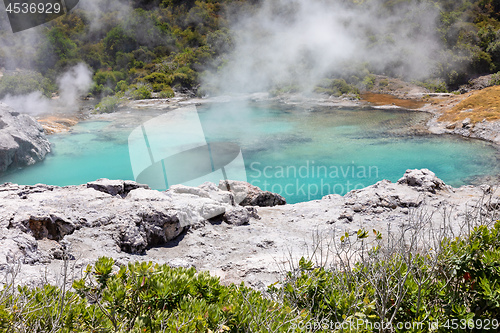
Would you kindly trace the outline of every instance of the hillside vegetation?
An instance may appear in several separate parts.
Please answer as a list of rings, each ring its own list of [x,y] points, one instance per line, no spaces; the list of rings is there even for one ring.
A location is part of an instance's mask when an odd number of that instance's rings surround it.
[[[100,1],[102,15],[97,22],[90,19],[93,14],[81,9],[77,9],[39,28],[45,37],[25,44],[11,43],[12,35],[5,23],[0,33],[0,68],[4,67],[9,74],[0,79],[0,98],[8,94],[21,94],[38,89],[47,95],[56,90],[56,77],[75,63],[84,62],[90,66],[94,72],[92,95],[99,98],[125,92],[133,98],[150,98],[154,92],[163,97],[171,97],[175,91],[179,92],[206,93],[200,86],[200,77],[204,71],[216,72],[225,65],[228,53],[232,51],[235,36],[229,28],[240,12],[253,10],[260,5],[258,0],[152,0],[134,0],[122,3],[122,7],[130,9],[125,16],[111,0]],[[443,51],[436,55],[437,63],[433,74],[423,85],[437,91],[453,90],[476,75],[500,71],[500,2],[496,0],[420,0],[440,9],[438,32],[444,46]],[[369,89],[373,79],[369,74],[379,74],[366,63],[362,68],[360,75],[329,77],[326,81],[318,82],[318,91],[333,94],[358,94],[360,90]],[[409,0],[386,0],[381,15],[391,15],[396,7],[405,5]],[[17,68],[28,72],[12,74],[12,62],[7,58],[28,52],[32,57],[18,58],[15,63]],[[371,1],[351,1],[353,6],[364,6]],[[283,89],[279,87],[282,91],[293,91],[293,87]],[[13,75],[25,76],[21,78],[9,78]]]

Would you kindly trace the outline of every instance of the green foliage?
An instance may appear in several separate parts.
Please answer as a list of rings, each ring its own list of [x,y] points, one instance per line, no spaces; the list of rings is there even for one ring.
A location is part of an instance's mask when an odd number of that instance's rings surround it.
[[[414,83],[427,89],[432,92],[439,93],[446,93],[448,92],[446,84],[444,81],[436,79],[432,79],[434,80],[427,80],[423,82],[418,82],[420,81],[414,82]]]
[[[173,268],[148,262],[137,262],[118,267],[112,258],[101,257],[94,265],[88,266],[82,279],[73,281],[73,293],[48,285],[38,288],[19,287],[16,291],[11,284],[0,290],[0,332],[26,331],[33,332],[286,332],[331,332],[331,323],[348,327],[358,326],[348,332],[379,332],[376,325],[382,323],[393,325],[393,332],[435,332],[428,323],[440,322],[439,332],[481,332],[479,325],[485,325],[489,319],[490,331],[497,331],[500,314],[500,220],[491,228],[481,226],[474,228],[469,237],[443,240],[439,251],[431,250],[425,253],[384,248],[382,234],[374,230],[372,238],[367,230],[361,229],[354,235],[347,233],[340,238],[338,264],[331,267],[318,266],[311,260],[301,258],[296,268],[286,273],[283,282],[269,285],[266,296],[243,285],[222,286],[218,278],[191,268]],[[350,250],[360,254],[348,265]],[[413,323],[414,330],[398,326],[397,323]],[[457,322],[459,326],[477,327],[470,329],[453,329]]]
[[[156,72],[146,76],[141,80],[151,85],[153,91],[156,92],[160,92],[165,91],[165,95],[166,94],[172,90],[170,86],[171,82],[171,77],[168,77],[166,74],[162,73]]]
[[[168,86],[164,88],[159,92],[158,97],[163,99],[166,98],[171,98],[175,96],[175,94],[171,87]]]
[[[367,323],[391,323],[397,332],[408,332],[404,327],[398,329],[395,323],[426,323],[418,332],[430,332],[429,322],[440,322],[444,331],[464,332],[469,330],[452,329],[454,323],[462,322],[471,327],[483,325],[489,321],[490,330],[496,331],[500,322],[490,323],[495,318],[500,318],[500,220],[491,229],[485,226],[476,227],[468,238],[444,239],[441,251],[423,254],[401,251],[397,251],[387,256],[380,248],[382,235],[374,230],[376,237],[375,245],[353,266],[346,266],[342,269],[325,269],[304,258],[300,260],[298,268],[287,273],[282,290],[270,285],[269,292],[273,295],[280,295],[286,304],[299,309],[307,310],[316,322],[334,322],[343,324],[354,323],[361,320]],[[340,239],[346,248],[352,248],[353,243],[352,236],[347,233]],[[364,229],[357,232],[356,242],[364,242],[368,235]],[[366,332],[379,332],[375,328]],[[345,253],[338,247],[339,255]]]
[[[95,96],[99,96],[103,97],[111,95],[117,90],[121,89],[117,87],[117,83],[125,78],[125,73],[118,71],[99,71],[95,73],[93,80],[94,82],[90,90],[91,94]]]
[[[489,83],[490,86],[497,85],[499,85],[500,83],[500,72],[498,72],[492,75],[490,80]]]
[[[364,76],[362,83],[364,90],[371,90],[374,86],[376,77],[372,74],[371,74]]]
[[[343,79],[323,79],[317,86],[314,91],[318,93],[325,93],[330,95],[339,96],[349,94],[353,95],[358,96],[360,92],[358,88],[355,85],[349,84]]]
[[[92,93],[97,96],[104,96],[121,89],[116,87],[117,81],[124,80],[130,85],[140,83],[142,78],[155,73],[164,73],[168,82],[150,83],[155,92],[160,92],[170,86],[176,89],[189,89],[195,92],[200,83],[200,73],[207,70],[216,73],[227,64],[228,54],[234,47],[235,37],[229,28],[229,16],[241,9],[253,11],[260,1],[239,0],[189,1],[166,0],[160,1],[132,0],[129,14],[124,17],[117,11],[108,11],[101,17],[101,26],[88,28],[89,14],[84,8],[73,11],[47,24],[43,31],[45,37],[24,48],[29,48],[29,53],[36,55],[35,64],[22,60],[18,61],[27,69],[35,69],[53,80],[71,65],[83,61],[90,65],[96,72],[122,72],[126,74],[111,85],[96,82]],[[437,32],[445,47],[435,57],[436,63],[433,79],[445,82],[446,87],[438,87],[441,91],[452,90],[465,83],[473,76],[495,72],[500,69],[500,19],[498,0],[421,0],[440,10]],[[364,70],[359,70],[335,78],[353,86],[348,93],[343,82],[318,85],[316,91],[334,95],[350,94],[357,95],[356,89],[364,90],[373,88],[373,78]],[[407,4],[408,0],[385,0],[378,15],[394,15]],[[6,55],[21,54],[18,48],[4,41],[0,56],[0,66],[6,66]],[[402,65],[397,63],[378,70],[369,68],[370,72],[389,75]],[[374,44],[392,40],[390,35],[377,36],[372,37]],[[369,6],[371,1],[347,1],[353,6]],[[368,67],[364,64],[344,64],[349,67]],[[200,95],[215,91],[206,86]],[[300,82],[290,82],[284,85],[300,85]],[[418,30],[418,22],[408,22],[409,26],[415,24]],[[361,78],[353,80],[351,74]]]
[[[44,41],[38,49],[36,62],[38,70],[43,74],[47,73],[50,69],[58,68],[61,70],[65,69],[68,63],[76,63],[78,59],[77,47],[76,43],[72,40],[62,28],[56,26],[46,30]]]
[[[129,96],[133,99],[137,100],[142,99],[151,99],[152,97],[152,90],[153,90],[151,86],[146,84],[140,84],[138,85],[134,85],[130,86],[131,91],[130,89],[128,92]]]
[[[482,0],[478,1],[466,0],[453,2],[446,0],[431,0],[441,8],[440,24],[438,31],[447,48],[438,57],[437,78],[444,80],[451,90],[456,88],[461,84],[466,84],[470,77],[479,74],[491,73],[500,67],[500,23],[498,13],[493,9],[498,7],[497,0]]]
[[[462,310],[456,307],[457,304],[469,311],[475,319],[500,318],[500,220],[491,229],[484,226],[475,227],[468,239],[457,239],[446,242],[446,251],[443,255],[444,268],[441,277],[451,279],[451,283],[447,285],[444,295],[445,305],[445,310],[453,316],[459,318],[463,317]]]
[[[40,73],[31,71],[23,71],[12,74],[5,75],[0,78],[0,99],[8,95],[24,95],[36,91],[40,91],[44,96],[50,97],[51,93],[55,91],[55,87],[49,79],[43,77]]]
[[[31,289],[27,287],[18,287],[16,291],[10,290],[6,290],[0,291],[1,299],[3,304],[0,304],[0,332],[48,332],[52,331],[65,332],[71,332],[78,331],[80,324],[78,318],[82,313],[86,311],[84,300],[74,293],[70,292],[65,292],[54,286],[46,285],[42,287]]]
[[[157,72],[153,73],[144,77],[144,81],[154,84],[163,83],[170,84],[169,80],[168,82],[168,77],[164,73],[160,73]]]
[[[107,258],[100,258],[93,267],[88,265],[85,278],[74,282],[73,286],[82,299],[89,299],[88,309],[92,309],[92,313],[99,313],[100,323],[82,321],[83,326],[88,330],[128,332],[132,331],[151,332],[165,331],[169,332],[224,331],[262,331],[261,325],[266,320],[272,319],[270,326],[277,327],[283,323],[285,328],[291,326],[285,322],[296,317],[291,310],[265,298],[260,293],[243,286],[221,286],[218,278],[210,276],[207,272],[199,273],[193,268],[172,268],[166,265],[161,266],[150,262],[130,263],[117,269],[113,269],[114,260]]]
[[[116,111],[120,102],[120,97],[116,95],[112,96],[107,96],[105,97],[96,105],[95,110],[96,113],[111,113],[115,111]]]
[[[116,57],[117,53],[128,53],[134,50],[137,46],[136,40],[127,35],[127,34],[121,25],[110,30],[103,41],[104,46],[106,51],[112,58]]]
[[[122,72],[118,71],[99,71],[95,73],[94,78],[94,82],[97,84],[104,85],[112,87],[116,86],[117,82],[122,80],[126,77],[125,76]]]
[[[85,8],[75,10],[47,24],[42,31],[46,38],[41,38],[28,45],[23,45],[23,51],[36,56],[34,64],[20,58],[16,63],[31,69],[34,65],[37,71],[54,80],[71,65],[84,61],[97,73],[104,72],[124,72],[124,76],[105,83],[101,82],[99,74],[96,75],[92,94],[101,98],[121,89],[115,86],[118,81],[125,80],[129,85],[140,83],[140,79],[154,73],[164,73],[167,77],[166,82],[152,83],[154,91],[169,91],[169,86],[174,86],[178,89],[190,89],[195,91],[199,83],[198,74],[211,66],[216,56],[224,54],[233,48],[227,22],[226,11],[230,6],[232,12],[242,5],[239,0],[172,2],[134,0],[124,5],[130,5],[130,11],[124,16],[118,11],[104,9],[99,26],[88,27],[90,15]],[[8,65],[6,57],[15,54],[22,55],[18,46],[10,43],[0,34],[3,43],[0,52],[0,68]],[[168,70],[163,70],[163,63],[168,64]]]
[[[116,91],[125,92],[128,90],[128,85],[126,81],[124,80],[120,80],[116,85]]]

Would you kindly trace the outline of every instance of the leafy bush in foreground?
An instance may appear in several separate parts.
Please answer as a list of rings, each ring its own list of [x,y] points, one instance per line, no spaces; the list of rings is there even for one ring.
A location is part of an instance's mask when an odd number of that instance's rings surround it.
[[[297,267],[287,272],[282,283],[269,286],[268,296],[242,285],[222,286],[217,277],[212,277],[206,272],[199,273],[193,268],[174,268],[149,262],[133,263],[117,268],[113,259],[102,257],[92,266],[88,265],[84,278],[74,281],[72,293],[50,285],[39,288],[18,287],[14,293],[10,284],[0,292],[0,332],[289,332],[495,332],[499,330],[500,304],[500,220],[492,228],[477,226],[468,237],[451,239],[443,238],[437,248],[420,254],[412,244],[419,236],[414,233],[409,238],[385,239],[376,230],[374,242],[367,242],[369,233],[361,229],[355,237],[346,233],[335,247],[337,258],[334,266],[315,265],[313,261],[302,258]]]
[[[113,259],[103,257],[98,260],[95,265],[87,267],[85,278],[72,282],[76,293],[71,292],[65,293],[58,288],[51,286],[30,290],[24,286],[15,293],[9,293],[6,299],[0,296],[0,332],[19,332],[23,331],[36,332],[224,332],[260,332],[287,331],[291,325],[291,320],[299,316],[288,307],[263,297],[261,293],[241,285],[222,286],[218,278],[210,276],[207,272],[199,273],[193,268],[172,268],[166,265],[158,265],[150,262],[130,263],[116,271]]]
[[[441,250],[422,254],[414,252],[397,250],[387,255],[387,249],[382,250],[380,243],[372,248],[349,269],[345,269],[348,265],[348,260],[340,259],[342,269],[315,267],[312,261],[301,259],[298,269],[288,272],[282,290],[271,287],[270,292],[281,296],[285,303],[292,307],[307,310],[317,323],[323,323],[330,329],[334,323],[343,323],[357,329],[344,331],[365,332],[496,332],[500,329],[500,222],[499,220],[490,230],[485,225],[476,227],[467,238],[443,239]],[[357,241],[367,237],[366,231],[359,231]],[[342,243],[350,243],[349,235],[344,235]],[[375,329],[381,322],[386,329]],[[382,240],[380,235],[376,232],[378,240]],[[412,329],[408,329],[407,324],[411,324]],[[353,244],[345,244],[349,247]]]

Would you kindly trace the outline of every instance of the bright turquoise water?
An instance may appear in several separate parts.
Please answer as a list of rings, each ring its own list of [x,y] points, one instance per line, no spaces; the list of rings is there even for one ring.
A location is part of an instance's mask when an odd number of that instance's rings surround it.
[[[232,141],[240,145],[245,163],[248,181],[264,189],[282,194],[291,203],[316,199],[331,193],[344,194],[352,189],[368,186],[382,179],[397,180],[403,175],[406,169],[428,168],[447,183],[456,186],[472,183],[485,176],[498,176],[500,172],[499,153],[492,145],[481,141],[464,139],[452,136],[410,135],[409,128],[425,120],[426,114],[414,112],[378,110],[337,110],[319,109],[306,111],[299,108],[284,109],[220,105],[210,109],[199,109],[199,116],[208,142],[215,141]],[[50,136],[54,151],[41,163],[1,177],[0,182],[27,184],[45,183],[60,186],[85,183],[99,178],[122,179],[133,179],[127,140],[131,130],[147,120],[147,116],[126,118],[119,113],[107,121],[86,121],[75,126],[70,133]]]

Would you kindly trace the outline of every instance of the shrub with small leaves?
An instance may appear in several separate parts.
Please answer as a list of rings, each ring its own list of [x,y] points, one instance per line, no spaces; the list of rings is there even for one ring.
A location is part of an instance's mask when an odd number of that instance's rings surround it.
[[[88,300],[90,306],[102,314],[102,328],[111,327],[116,331],[130,332],[136,330],[143,332],[159,332],[163,330],[175,332],[202,332],[245,331],[261,332],[274,330],[278,327],[290,327],[293,320],[301,317],[290,308],[265,298],[258,292],[242,285],[222,286],[217,277],[210,276],[208,272],[197,273],[194,268],[172,268],[166,265],[160,265],[149,262],[137,262],[116,268],[112,259],[103,257],[98,260],[94,266],[87,266],[85,278],[73,282],[73,287],[81,297]]]
[[[442,296],[444,308],[451,316],[463,319],[469,319],[469,317],[476,319],[500,318],[500,221],[497,221],[492,229],[484,226],[475,227],[468,238],[446,241],[446,251],[443,255],[443,266],[441,278],[451,280]]]
[[[111,113],[115,111],[116,111],[120,102],[120,98],[117,94],[113,96],[107,96],[102,99],[100,103],[97,104],[95,108],[95,113]]]
[[[500,85],[500,72],[498,72],[496,73],[491,75],[491,76],[490,80],[488,84],[489,86]]]
[[[152,97],[152,90],[153,90],[151,86],[147,84],[140,84],[138,85],[134,85],[130,86],[131,90],[130,89],[128,93],[131,98],[136,100],[145,99],[151,99]]]

